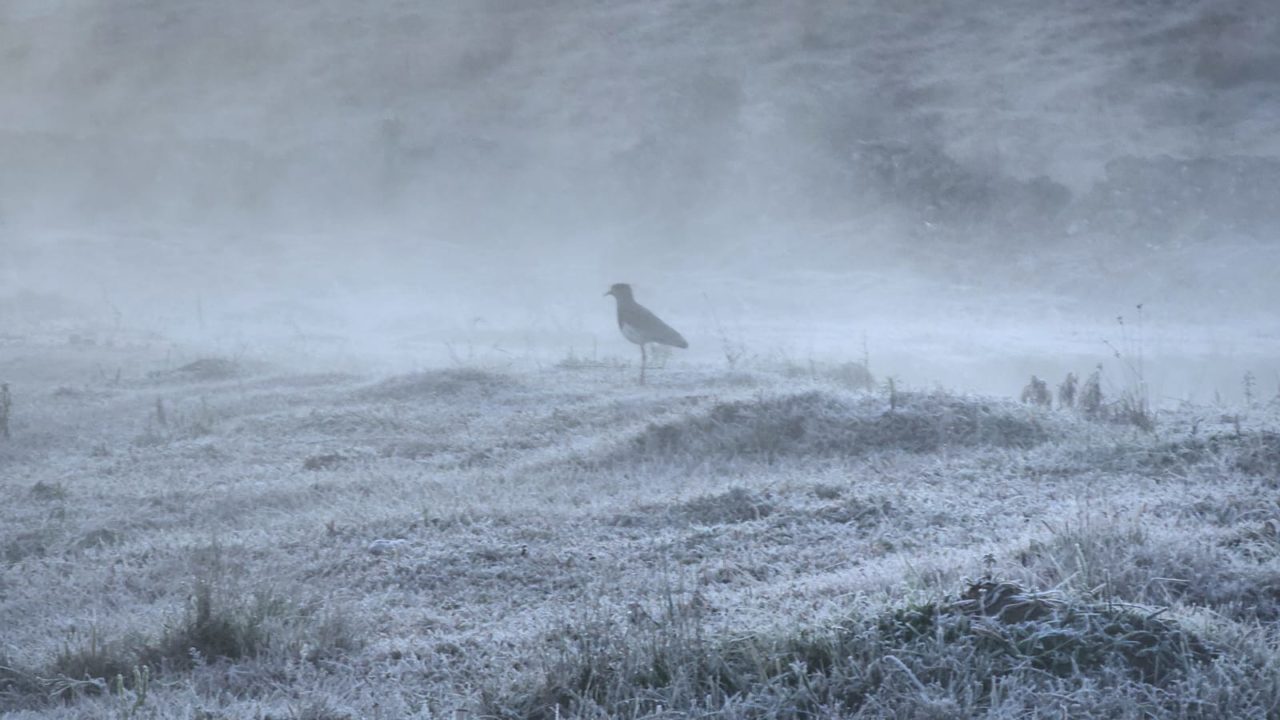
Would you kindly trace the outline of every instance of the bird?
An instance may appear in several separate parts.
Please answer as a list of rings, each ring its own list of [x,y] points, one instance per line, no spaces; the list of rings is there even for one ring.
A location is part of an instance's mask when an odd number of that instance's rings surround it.
[[[631,342],[640,345],[642,359],[639,382],[645,385],[645,371],[647,362],[646,343],[657,343],[687,350],[688,344],[684,337],[635,300],[631,286],[626,283],[616,283],[603,295],[614,296],[616,300],[618,325],[624,337]]]

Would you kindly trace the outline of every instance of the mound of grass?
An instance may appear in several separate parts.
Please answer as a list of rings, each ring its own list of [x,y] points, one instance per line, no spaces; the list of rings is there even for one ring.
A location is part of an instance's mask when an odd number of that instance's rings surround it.
[[[148,374],[148,378],[154,381],[177,382],[210,382],[228,380],[243,376],[248,373],[248,368],[242,363],[233,359],[217,357],[199,359],[175,369],[164,371],[155,371]]]
[[[1269,431],[1249,431],[1236,433],[1215,434],[1204,437],[1190,437],[1163,443],[1143,454],[1140,459],[1147,469],[1162,471],[1172,471],[1210,461],[1216,462],[1247,475],[1274,477],[1280,476],[1280,433]]]
[[[84,533],[75,543],[78,548],[88,548],[107,547],[120,544],[124,539],[126,534],[123,530],[109,527],[99,527]]]
[[[867,618],[852,618],[837,628],[798,632],[788,637],[709,638],[700,628],[696,603],[669,603],[666,614],[648,624],[575,628],[567,633],[560,655],[548,664],[542,684],[510,693],[488,693],[483,713],[506,718],[707,716],[728,717],[969,717],[993,712],[996,706],[1017,695],[1024,704],[1056,703],[1074,707],[1076,717],[1108,717],[1107,713],[1089,714],[1088,702],[1104,695],[1123,698],[1136,715],[1158,715],[1177,704],[1177,685],[1218,658],[1207,642],[1156,613],[1137,608],[1076,602],[989,579],[971,584],[958,599],[889,609]]]
[[[310,456],[305,459],[302,466],[304,470],[313,471],[333,470],[351,462],[352,458],[344,453],[332,452]]]
[[[862,529],[869,529],[896,517],[901,518],[904,510],[887,497],[849,497],[836,502],[830,502],[821,506],[810,517],[825,522],[852,525]]]
[[[673,506],[659,505],[648,505],[638,508],[638,512],[619,515],[613,518],[613,524],[627,527],[655,525],[664,527],[673,523],[708,526],[734,524],[758,520],[772,515],[776,510],[775,504],[768,499],[741,487],[735,487],[723,493],[703,495]]]
[[[948,446],[1029,447],[1047,440],[1049,435],[1038,417],[1015,406],[943,394],[899,394],[896,408],[887,410],[880,399],[813,391],[744,401],[724,401],[695,414],[664,423],[651,424],[609,458],[614,461],[699,457],[744,457],[771,460],[782,457],[826,457],[855,456],[880,450],[899,450],[917,453],[933,452]]]
[[[740,523],[760,519],[773,513],[775,508],[772,502],[743,488],[735,487],[724,493],[698,497],[684,503],[677,508],[677,514],[694,524],[710,525]]]
[[[67,491],[65,486],[60,482],[55,481],[47,484],[43,481],[37,481],[30,489],[30,493],[33,498],[39,500],[44,501],[65,500],[67,496]]]
[[[1071,604],[1053,595],[1028,592],[1014,583],[985,580],[973,584],[954,602],[903,609],[881,618],[879,628],[882,636],[906,647],[918,641],[931,642],[940,636],[948,642],[966,644],[985,657],[995,675],[1001,676],[1029,667],[1065,680],[1080,675],[1095,675],[1108,668],[1119,670],[1131,679],[1159,687],[1167,686],[1190,663],[1208,664],[1215,655],[1204,641],[1146,609],[1108,604]]]
[[[518,382],[509,376],[473,368],[458,368],[420,372],[390,378],[361,391],[361,398],[372,401],[398,401],[405,402],[443,398],[447,399],[469,394],[476,394],[486,397],[518,387]]]

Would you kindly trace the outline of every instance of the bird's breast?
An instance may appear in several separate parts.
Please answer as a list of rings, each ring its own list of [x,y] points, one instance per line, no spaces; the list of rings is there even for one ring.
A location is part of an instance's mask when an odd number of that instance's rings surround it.
[[[625,321],[620,321],[620,327],[621,331],[625,338],[631,342],[638,344],[642,344],[650,340],[634,326],[629,324]]]

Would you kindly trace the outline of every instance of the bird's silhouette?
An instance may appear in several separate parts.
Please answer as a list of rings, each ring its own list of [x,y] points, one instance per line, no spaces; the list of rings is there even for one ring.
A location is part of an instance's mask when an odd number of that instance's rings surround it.
[[[613,295],[616,300],[618,326],[626,339],[640,346],[642,358],[639,383],[644,384],[647,360],[646,343],[656,343],[684,349],[688,347],[688,343],[681,334],[669,326],[648,309],[636,302],[631,286],[625,283],[615,283],[605,295]]]

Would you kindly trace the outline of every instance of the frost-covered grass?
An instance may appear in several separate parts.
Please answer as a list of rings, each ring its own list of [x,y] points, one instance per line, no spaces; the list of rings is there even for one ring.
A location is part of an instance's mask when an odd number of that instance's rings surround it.
[[[956,717],[1267,717],[1280,706],[1275,619],[1280,616],[1279,417],[1259,408],[1239,417],[1188,409],[1158,416],[1154,434],[998,399],[949,393],[853,389],[839,377],[772,366],[668,368],[642,388],[622,363],[564,364],[537,369],[463,367],[389,376],[306,372],[235,360],[157,367],[143,351],[112,350],[119,377],[83,348],[6,346],[2,366],[13,393],[11,438],[0,446],[0,707],[13,717],[330,718],[474,716]]]

